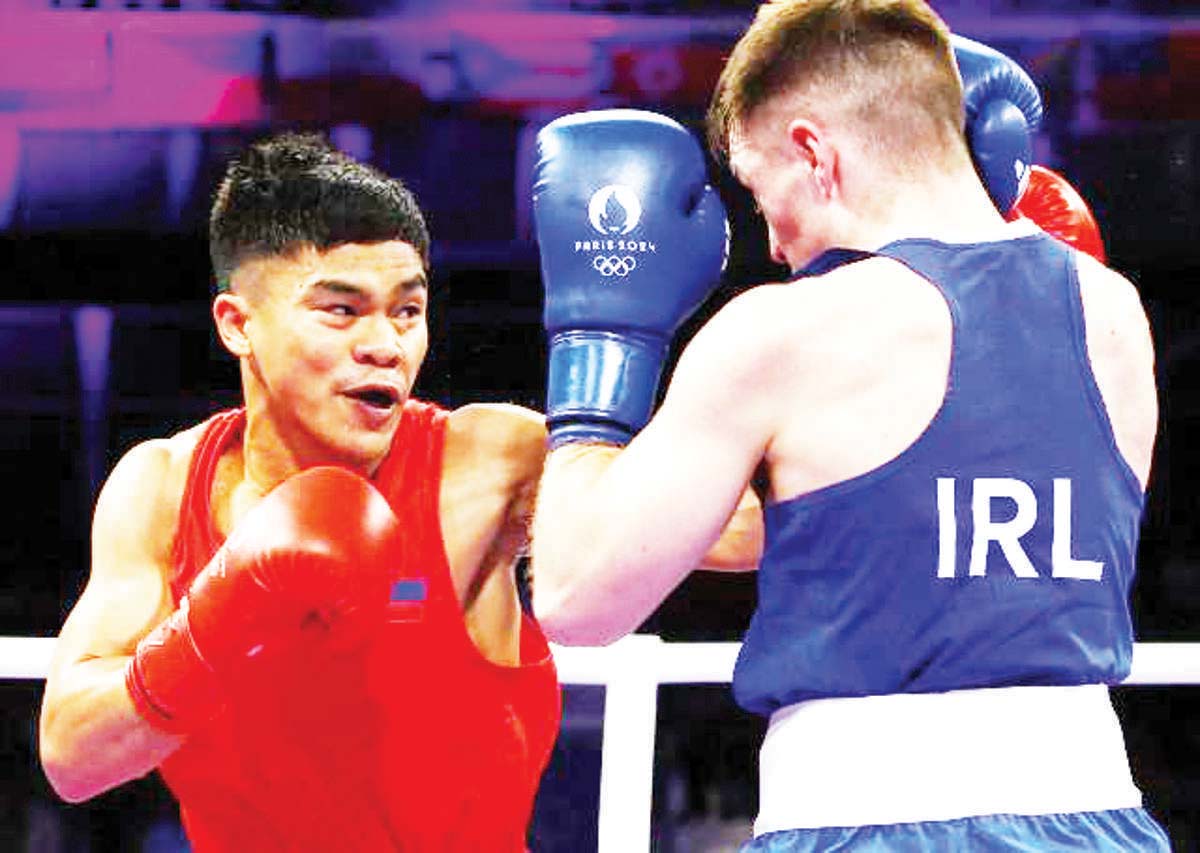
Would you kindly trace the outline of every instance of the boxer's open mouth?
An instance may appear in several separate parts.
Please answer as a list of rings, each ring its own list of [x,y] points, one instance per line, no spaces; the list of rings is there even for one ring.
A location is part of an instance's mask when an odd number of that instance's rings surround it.
[[[398,401],[400,396],[398,390],[387,386],[365,386],[345,392],[348,396],[375,408],[385,409],[394,406]]]

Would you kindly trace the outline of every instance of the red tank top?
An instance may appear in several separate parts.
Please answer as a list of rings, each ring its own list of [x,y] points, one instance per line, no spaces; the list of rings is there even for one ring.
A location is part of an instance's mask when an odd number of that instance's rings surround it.
[[[529,616],[522,617],[520,666],[501,666],[485,660],[469,637],[452,584],[439,521],[438,502],[446,412],[430,404],[410,400],[376,483],[406,527],[388,621],[366,647],[325,662],[278,662],[229,687],[230,708],[161,764],[161,774],[179,801],[184,825],[195,852],[230,851],[523,851],[534,796],[558,729],[562,701],[546,639]],[[209,507],[217,461],[244,428],[244,411],[234,410],[215,415],[205,426],[190,464],[175,544],[175,574],[171,586],[176,602],[222,543]]]

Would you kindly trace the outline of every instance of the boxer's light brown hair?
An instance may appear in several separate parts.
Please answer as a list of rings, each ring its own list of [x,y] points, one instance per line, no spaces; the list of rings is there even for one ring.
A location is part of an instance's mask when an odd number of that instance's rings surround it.
[[[747,123],[768,102],[785,97],[810,114],[853,121],[873,149],[905,156],[910,152],[922,159],[937,155],[927,149],[932,145],[950,144],[962,139],[964,119],[961,83],[945,23],[927,4],[918,0],[783,0],[762,4],[750,26],[736,44],[716,86],[707,117],[709,143],[717,157],[728,158],[731,131]]]

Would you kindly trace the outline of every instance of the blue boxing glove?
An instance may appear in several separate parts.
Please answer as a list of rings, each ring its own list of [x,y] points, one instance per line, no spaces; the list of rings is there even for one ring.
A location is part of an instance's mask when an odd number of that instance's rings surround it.
[[[691,133],[675,121],[652,112],[618,109],[571,114],[553,121],[538,133],[533,192],[533,208],[545,295],[544,322],[550,343],[546,414],[552,448],[574,440],[625,444],[649,419],[672,335],[716,288],[728,254],[728,231],[724,208],[716,191],[707,184],[703,150]]]
[[[951,42],[963,83],[967,138],[976,169],[990,196],[1002,214],[1008,213],[1024,190],[1033,156],[1032,135],[1042,119],[1042,104],[1036,85],[1025,71],[1010,58],[990,47],[954,34]]]

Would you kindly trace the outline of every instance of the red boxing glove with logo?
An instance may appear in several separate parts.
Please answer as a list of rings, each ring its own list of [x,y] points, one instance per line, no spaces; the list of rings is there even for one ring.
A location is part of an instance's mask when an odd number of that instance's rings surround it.
[[[158,729],[177,734],[189,733],[224,708],[226,678],[258,655],[301,646],[318,655],[354,646],[382,622],[391,584],[391,565],[401,525],[386,500],[366,479],[341,468],[323,467],[303,471],[280,484],[247,514],[206,567],[197,575],[178,609],[140,641],[126,670],[125,683],[139,713]]]

